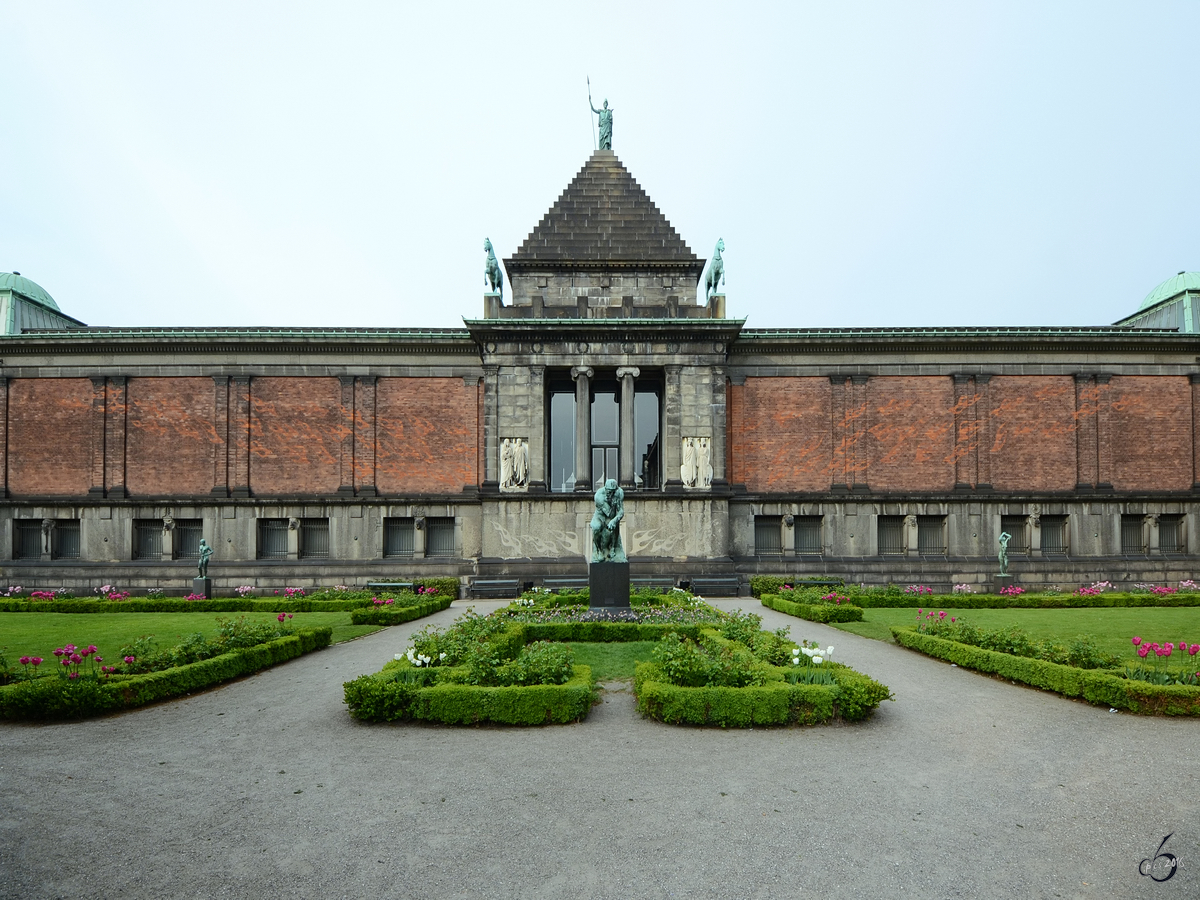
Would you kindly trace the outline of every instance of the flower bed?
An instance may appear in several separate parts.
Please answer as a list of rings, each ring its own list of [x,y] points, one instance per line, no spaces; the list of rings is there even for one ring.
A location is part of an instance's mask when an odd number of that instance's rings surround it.
[[[188,664],[132,675],[112,674],[101,671],[81,673],[69,655],[64,670],[74,668],[74,678],[67,672],[23,680],[0,688],[0,719],[54,719],[79,718],[132,708],[197,691],[268,667],[330,645],[332,628],[318,626],[251,646],[241,647]]]
[[[431,595],[431,599],[418,599],[411,594],[406,598],[397,597],[393,604],[379,597],[372,600],[366,605],[351,611],[351,624],[381,625],[388,626],[400,624],[446,609],[451,605],[452,600],[443,596]]]
[[[1091,703],[1148,715],[1200,715],[1200,687],[1176,685],[1157,685],[1121,677],[1110,670],[1088,669],[978,647],[919,631],[913,626],[891,628],[894,640],[901,645],[960,666],[1072,697],[1079,697]]]
[[[759,599],[762,605],[781,612],[818,623],[837,623],[863,620],[863,608],[846,602],[835,603],[828,601],[821,601],[814,603],[797,602],[774,594],[766,594]]]
[[[568,647],[554,642],[613,642],[659,640],[654,663],[638,664],[635,682],[640,713],[669,723],[741,727],[755,725],[813,724],[839,718],[852,722],[867,716],[891,693],[885,686],[794,644],[783,633],[762,631],[760,616],[725,613],[703,604],[687,609],[640,609],[609,616],[575,608],[530,608],[517,603],[486,618],[467,613],[447,633],[427,629],[413,637],[413,646],[378,672],[345,683],[345,699],[352,716],[368,721],[429,720],[452,724],[498,723],[524,725],[559,723],[585,718],[595,692],[589,668],[571,665]]]

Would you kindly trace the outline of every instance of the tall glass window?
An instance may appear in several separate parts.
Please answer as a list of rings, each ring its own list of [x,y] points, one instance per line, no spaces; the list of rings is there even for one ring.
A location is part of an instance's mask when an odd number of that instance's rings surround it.
[[[575,395],[573,391],[555,389],[550,395],[549,466],[547,485],[550,491],[569,492],[574,490],[575,478],[574,470],[575,462]]]
[[[661,487],[660,418],[660,404],[657,389],[639,390],[635,389],[635,422],[634,453],[635,483],[645,489],[656,489]]]
[[[619,427],[619,406],[616,393],[607,391],[593,393],[591,430],[592,452],[592,484],[597,487],[609,479],[619,479],[618,461]]]

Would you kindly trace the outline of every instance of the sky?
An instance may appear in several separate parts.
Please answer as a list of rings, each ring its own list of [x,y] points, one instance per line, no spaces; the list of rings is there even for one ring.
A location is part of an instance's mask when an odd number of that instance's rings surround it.
[[[19,271],[46,288],[65,312],[93,325],[456,327],[483,314],[484,237],[502,260],[514,252],[593,152],[595,129],[587,96],[614,109],[613,150],[692,249],[704,259],[723,238],[728,315],[769,328],[1098,325],[1129,315],[1155,285],[1181,270],[1200,270],[1196,35],[1200,33],[1200,3],[1190,2],[955,2],[486,4],[328,3],[61,3],[0,0],[0,32],[6,36],[0,95],[11,129],[0,145],[0,271]]]

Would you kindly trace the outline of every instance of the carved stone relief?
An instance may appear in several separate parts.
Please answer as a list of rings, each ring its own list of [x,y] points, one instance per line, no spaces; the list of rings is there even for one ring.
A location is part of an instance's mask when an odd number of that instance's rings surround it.
[[[682,463],[680,470],[681,481],[686,488],[707,489],[711,487],[713,472],[711,461],[711,442],[709,437],[682,437],[681,454]]]
[[[524,491],[528,489],[529,473],[529,453],[528,440],[524,438],[504,438],[500,443],[500,478],[499,485],[501,491]]]

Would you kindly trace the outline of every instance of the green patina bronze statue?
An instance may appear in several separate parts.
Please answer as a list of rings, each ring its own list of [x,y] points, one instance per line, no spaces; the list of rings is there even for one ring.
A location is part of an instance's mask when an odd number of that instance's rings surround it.
[[[208,574],[208,567],[209,561],[213,554],[213,548],[207,544],[205,540],[201,539],[199,546],[198,571],[198,577],[202,578],[206,578]]]
[[[1007,546],[1012,537],[1008,532],[1002,532],[999,538],[1000,545],[999,558],[1000,569],[999,576],[1008,576],[1008,559]]]
[[[612,134],[613,112],[609,107],[607,99],[604,100],[602,109],[595,109],[590,92],[590,78],[588,79],[589,105],[593,112],[599,116],[599,149],[606,150],[612,150]]]
[[[487,254],[485,265],[485,285],[490,282],[491,292],[503,295],[503,278],[497,258],[489,238],[485,238],[484,250]]]
[[[595,511],[590,524],[593,542],[592,563],[611,562],[626,562],[627,558],[622,545],[619,524],[624,515],[623,502],[623,491],[618,485],[616,479],[608,479],[605,483],[594,495]]]

